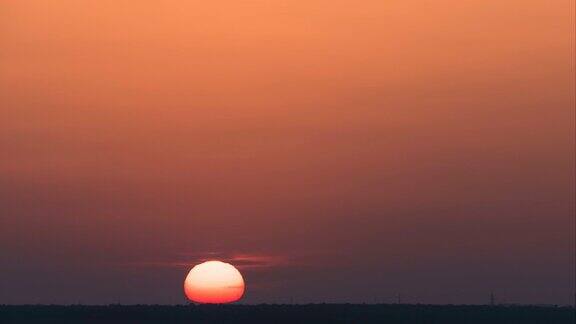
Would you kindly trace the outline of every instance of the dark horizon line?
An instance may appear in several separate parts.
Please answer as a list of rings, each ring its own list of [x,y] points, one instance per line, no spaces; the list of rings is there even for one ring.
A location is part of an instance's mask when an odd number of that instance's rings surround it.
[[[547,304],[543,303],[535,304],[509,303],[493,304],[442,304],[420,303],[372,303],[334,302],[312,302],[310,303],[253,303],[255,304],[243,303],[213,304],[201,304],[197,303],[179,304],[123,304],[119,303],[99,304],[84,304],[80,303],[76,304],[0,304],[0,308],[11,307],[92,307],[96,308],[101,307],[224,307],[243,307],[266,306],[332,306],[343,305],[366,306],[407,306],[405,307],[416,306],[443,307],[447,306],[454,307],[499,307],[503,308],[510,307],[530,307],[553,308],[576,308],[576,305],[564,304]]]

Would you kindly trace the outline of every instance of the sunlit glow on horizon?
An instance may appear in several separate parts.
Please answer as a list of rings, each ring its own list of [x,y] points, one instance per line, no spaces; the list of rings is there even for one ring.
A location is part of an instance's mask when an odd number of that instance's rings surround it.
[[[233,265],[219,261],[208,261],[197,265],[190,271],[185,280],[184,285],[185,294],[189,300],[199,303],[204,303],[219,304],[235,302],[241,299],[244,293],[245,285],[242,275]]]

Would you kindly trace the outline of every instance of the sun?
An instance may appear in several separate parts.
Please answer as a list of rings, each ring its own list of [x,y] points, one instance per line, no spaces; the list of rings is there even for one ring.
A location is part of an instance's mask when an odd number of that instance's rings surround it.
[[[245,290],[245,284],[241,273],[231,264],[219,261],[207,261],[193,267],[188,274],[184,282],[184,291],[187,298],[192,301],[198,303],[221,304],[234,302],[241,299]]]

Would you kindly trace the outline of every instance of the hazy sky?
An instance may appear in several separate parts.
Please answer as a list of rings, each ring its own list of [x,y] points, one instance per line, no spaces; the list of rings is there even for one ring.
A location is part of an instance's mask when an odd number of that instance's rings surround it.
[[[392,302],[399,291],[407,302],[452,303],[486,303],[492,290],[501,302],[566,304],[573,301],[575,281],[574,0],[304,0],[131,1],[125,0],[21,0],[0,2],[0,303],[184,303],[182,284],[190,266],[202,259],[219,258],[240,266],[248,287],[244,302]]]

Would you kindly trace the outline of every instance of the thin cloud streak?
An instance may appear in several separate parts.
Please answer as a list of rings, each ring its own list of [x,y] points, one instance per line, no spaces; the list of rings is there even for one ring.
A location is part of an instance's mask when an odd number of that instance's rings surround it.
[[[180,257],[174,258],[178,260],[143,261],[124,262],[120,264],[124,266],[149,267],[192,267],[197,264],[212,260],[217,260],[231,264],[241,270],[253,271],[284,267],[290,267],[298,265],[303,265],[302,261],[286,255],[279,255],[252,253],[235,253],[213,252],[207,252],[205,253],[182,253]]]

